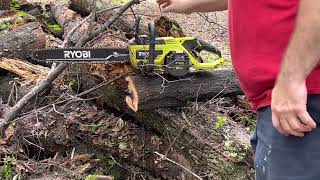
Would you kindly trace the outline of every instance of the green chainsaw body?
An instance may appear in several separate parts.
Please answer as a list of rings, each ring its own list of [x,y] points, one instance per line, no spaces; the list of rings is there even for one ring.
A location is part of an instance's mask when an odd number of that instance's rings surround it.
[[[159,71],[166,72],[173,76],[177,77],[186,75],[192,67],[196,71],[203,70],[212,70],[223,63],[225,61],[221,54],[219,50],[213,47],[207,43],[203,41],[199,40],[194,37],[184,37],[180,38],[168,37],[157,37],[155,40],[153,71]],[[147,39],[145,44],[132,44],[128,46],[130,57],[130,61],[133,67],[140,70],[142,65],[149,65],[150,43]],[[205,58],[206,62],[203,61],[199,55],[201,51],[205,51],[212,55],[214,55],[212,59]]]

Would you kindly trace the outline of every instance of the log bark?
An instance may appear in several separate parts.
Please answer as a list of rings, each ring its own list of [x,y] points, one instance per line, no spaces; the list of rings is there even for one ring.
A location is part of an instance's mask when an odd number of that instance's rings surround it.
[[[38,48],[45,48],[46,46],[46,36],[42,29],[41,28],[39,23],[37,22],[32,22],[27,24],[26,24],[19,27],[9,32],[0,32],[0,57],[14,57],[18,58],[23,59],[29,58],[30,54],[29,50],[31,49]]]
[[[83,21],[83,18],[77,13],[68,8],[66,5],[57,5],[51,4],[50,8],[53,15],[57,21],[60,26],[64,29],[64,33],[63,37],[67,39],[69,35],[69,39],[71,43],[71,46],[76,44],[86,33],[87,30],[89,26],[89,22],[87,21]],[[71,34],[69,33],[75,28],[73,27],[78,26]],[[100,25],[94,24],[98,27]]]
[[[166,161],[158,161],[159,157],[154,152],[164,153],[169,152],[167,157],[189,168],[189,163],[185,157],[178,151],[168,149],[169,143],[160,137],[151,132],[147,131],[131,122],[103,111],[99,111],[97,107],[79,101],[73,100],[65,104],[51,106],[38,112],[39,115],[33,114],[24,117],[24,120],[8,128],[7,132],[11,132],[14,126],[14,133],[5,133],[9,135],[0,141],[4,145],[11,147],[18,157],[20,153],[28,154],[30,158],[37,156],[40,160],[51,159],[56,159],[56,162],[65,168],[75,172],[73,175],[77,175],[80,166],[90,164],[88,170],[81,173],[90,173],[90,169],[101,169],[106,172],[109,169],[117,168],[121,172],[126,171],[125,174],[134,174],[138,177],[144,177],[147,179],[161,178],[162,179],[180,179],[186,177],[191,180],[194,177],[183,169]],[[84,161],[74,167],[72,161],[76,161],[77,157],[82,155],[91,155],[91,163]],[[110,167],[103,167],[114,161],[112,158],[120,163],[121,167],[115,164]],[[94,162],[100,159],[100,163],[94,165]],[[68,157],[63,161],[64,154]],[[36,174],[36,172],[29,172],[29,174]],[[106,175],[112,173],[104,172]],[[13,148],[20,148],[19,151]],[[49,170],[53,168],[46,168]]]
[[[10,8],[10,6],[11,0],[1,0],[0,3],[0,10],[9,10]]]
[[[243,93],[240,87],[236,76],[232,70],[216,70],[218,71],[206,72],[198,72],[192,73],[180,80],[174,80],[164,79],[164,77],[155,76],[151,77],[137,76],[129,77],[127,78],[128,84],[127,90],[132,94],[125,97],[127,105],[134,111],[160,108],[165,107],[175,107],[184,106],[189,101],[209,99],[219,95],[221,96],[236,95],[242,95]]]
[[[67,166],[65,162],[58,160],[64,156],[71,161],[70,155],[76,157],[80,155],[92,154],[93,159],[103,156],[106,160],[113,157],[125,167],[130,169],[134,167],[134,171],[129,173],[143,174],[148,171],[148,177],[166,179],[197,179],[191,172],[205,179],[213,179],[222,180],[226,179],[239,180],[249,180],[254,178],[250,171],[252,167],[252,155],[249,149],[249,137],[242,127],[230,120],[226,120],[220,128],[216,127],[218,113],[216,106],[208,106],[197,114],[192,114],[193,106],[188,107],[181,110],[165,109],[135,113],[131,116],[122,118],[100,111],[96,107],[83,102],[74,101],[46,108],[24,117],[24,120],[14,124],[14,133],[7,133],[10,135],[0,140],[3,145],[19,148],[19,151],[13,148],[13,152],[26,154],[31,157],[36,155],[40,160],[53,159],[65,168],[69,168],[76,173],[78,169],[72,166]],[[147,129],[142,128],[132,123],[133,118],[140,121]],[[90,169],[94,169],[94,165],[90,163]],[[8,132],[12,132],[12,128],[8,128]],[[166,155],[164,157],[157,154]],[[84,160],[83,164],[88,163]],[[173,161],[179,164],[172,163]]]
[[[166,136],[173,149],[178,149],[183,151],[183,155],[191,162],[192,171],[203,177],[206,179],[226,179],[243,180],[252,179],[253,175],[249,172],[253,165],[252,152],[250,151],[249,136],[247,132],[240,126],[229,118],[219,114],[219,105],[206,105],[203,103],[197,103],[180,110],[174,109],[159,109],[152,111],[143,111],[132,114],[139,121],[164,136]],[[219,118],[225,118],[223,125],[219,128],[218,124]],[[198,113],[194,113],[197,106],[200,106],[200,110]],[[217,103],[222,100],[216,99],[218,100],[212,102]]]
[[[103,94],[100,99],[101,103],[111,106],[117,109],[125,109],[129,107],[132,111],[136,112],[142,110],[147,110],[168,107],[181,107],[186,105],[190,101],[202,101],[209,100],[215,97],[222,96],[232,96],[243,95],[243,94],[236,76],[232,70],[215,70],[217,71],[205,72],[198,72],[192,73],[180,80],[169,79],[168,77],[135,75],[135,74],[128,76],[118,81],[111,86],[106,86],[90,96],[97,96],[97,94]],[[88,80],[95,78],[98,83],[100,78],[82,75],[85,84],[82,86],[86,88]]]
[[[134,33],[135,22],[134,18],[126,16],[127,17],[121,17],[114,23],[113,27],[125,33],[129,38],[133,37]],[[92,12],[93,8],[92,4],[93,0],[71,0],[70,3],[70,8],[83,15],[88,15]],[[117,11],[115,10],[110,10],[99,13],[98,12],[97,19],[98,17],[98,22],[102,23],[104,22],[114,15]],[[102,11],[113,7],[110,2],[106,3],[105,1],[97,0],[97,12]],[[148,26],[142,23],[140,27],[141,31],[139,32],[143,34],[148,34]]]

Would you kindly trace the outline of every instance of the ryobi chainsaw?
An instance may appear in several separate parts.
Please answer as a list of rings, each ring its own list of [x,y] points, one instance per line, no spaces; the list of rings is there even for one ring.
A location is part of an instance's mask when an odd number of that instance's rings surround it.
[[[183,37],[179,38],[169,37],[156,37],[154,21],[148,24],[149,32],[150,36],[144,35],[139,35],[139,24],[140,18],[137,18],[136,27],[136,33],[134,38],[130,40],[127,48],[73,48],[39,49],[33,50],[31,57],[36,61],[40,61],[62,63],[103,63],[107,64],[130,63],[134,68],[146,74],[151,73],[155,71],[165,73],[177,78],[185,76],[192,70],[211,70],[215,68],[220,64],[224,62],[224,58],[221,56],[221,52],[216,48],[204,41],[191,37]],[[215,58],[211,60],[204,61],[201,55],[202,52],[207,52],[209,56],[213,55]]]

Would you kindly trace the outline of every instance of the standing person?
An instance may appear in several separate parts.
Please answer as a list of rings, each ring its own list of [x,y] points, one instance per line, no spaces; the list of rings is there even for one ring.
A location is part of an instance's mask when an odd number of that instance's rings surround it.
[[[164,12],[186,13],[199,12],[208,12],[228,9],[229,17],[229,29],[232,64],[245,94],[250,101],[251,107],[257,111],[257,128],[251,140],[255,163],[256,180],[320,180],[320,129],[316,127],[320,120],[320,66],[318,66],[320,55],[320,0],[314,0],[193,0],[157,0]]]

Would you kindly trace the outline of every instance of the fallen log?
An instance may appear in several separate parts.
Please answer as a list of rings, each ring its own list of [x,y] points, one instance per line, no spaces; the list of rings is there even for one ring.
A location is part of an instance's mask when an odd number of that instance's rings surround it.
[[[75,44],[85,35],[90,23],[88,22],[90,21],[85,20],[77,13],[68,8],[68,6],[64,5],[60,5],[50,4],[50,9],[53,15],[60,26],[64,29],[64,33],[63,37],[68,39],[65,41],[69,41],[71,42],[71,46]],[[96,24],[94,25],[97,27],[100,25]]]
[[[170,142],[170,148],[181,151],[184,157],[186,157],[191,171],[207,179],[241,179],[246,180],[251,178],[250,170],[253,165],[252,154],[250,150],[249,137],[248,133],[236,123],[229,119],[223,115],[219,115],[221,105],[217,102],[223,104],[220,99],[217,100],[213,97],[241,94],[242,93],[233,71],[223,70],[204,73],[194,74],[194,81],[190,80],[186,80],[174,82],[163,89],[161,86],[163,79],[158,76],[151,77],[135,76],[127,76],[116,82],[103,86],[91,93],[85,98],[94,97],[99,97],[97,103],[102,104],[106,104],[122,113],[125,112],[149,129],[153,130]],[[89,88],[102,81],[100,78],[88,74],[88,78],[80,72],[79,79],[81,88],[85,87]],[[130,98],[133,102],[125,101],[128,94],[128,89],[134,89],[136,93],[130,92]],[[139,101],[141,103],[139,96],[141,95],[142,105],[134,104],[131,107],[130,103]],[[203,98],[212,100],[208,102],[199,102]],[[176,106],[185,106],[177,110]],[[190,106],[189,104],[193,99],[194,103]],[[140,106],[137,111],[133,108]],[[176,107],[170,109],[162,107]],[[217,125],[222,122],[223,126]],[[128,85],[124,86],[128,81]]]
[[[200,72],[192,73],[180,80],[170,80],[160,76],[144,77],[146,76],[135,76],[127,77],[126,80],[128,84],[126,91],[130,92],[130,95],[126,96],[125,99],[128,106],[134,111],[150,109],[155,109],[165,107],[180,107],[185,105],[189,101],[209,99],[219,95],[222,96],[230,95],[234,96],[243,94],[235,74],[232,70],[215,70],[217,71],[205,72]]]
[[[29,58],[30,55],[29,50],[35,48],[45,48],[46,46],[46,36],[42,29],[41,28],[39,23],[37,22],[32,22],[21,26],[11,31],[7,32],[0,32],[0,57],[14,57],[18,58],[23,59]]]
[[[21,60],[15,59],[2,58],[4,57],[0,58],[0,69],[4,69],[17,75],[29,83],[31,82],[36,83],[41,80],[45,78],[49,71],[49,68],[43,67],[44,66],[34,65],[32,64]]]
[[[8,128],[7,132],[15,131],[12,133],[5,133],[9,135],[0,141],[2,144],[13,148],[14,155],[19,157],[19,154],[27,154],[29,159],[36,155],[41,161],[48,160],[54,161],[66,169],[73,171],[74,179],[75,175],[84,175],[84,173],[93,173],[99,171],[105,174],[111,174],[111,170],[117,169],[124,174],[134,175],[148,179],[160,178],[163,179],[181,179],[182,176],[192,180],[193,176],[180,167],[165,161],[160,161],[158,156],[155,152],[164,154],[168,151],[167,157],[189,168],[188,160],[178,151],[168,149],[169,143],[165,140],[151,132],[147,131],[131,122],[103,111],[99,111],[97,107],[88,104],[75,99],[62,104],[48,107],[38,111],[37,115],[32,113],[24,117],[24,120],[14,124]],[[91,163],[83,159],[79,161],[77,166],[73,165],[77,160],[78,156],[90,155]],[[49,172],[42,173],[50,173],[51,168],[46,168]],[[36,174],[39,172],[29,172],[29,174]],[[115,160],[120,166],[114,163]],[[19,160],[24,160],[23,156]],[[89,166],[83,170],[84,166]],[[28,172],[22,172],[23,174]]]
[[[249,173],[253,165],[252,153],[250,149],[249,138],[248,133],[241,126],[222,114],[219,114],[219,108],[224,107],[218,103],[225,100],[220,98],[208,103],[196,103],[181,109],[159,109],[152,111],[144,111],[132,114],[137,120],[164,136],[170,142],[173,149],[181,150],[191,163],[192,170],[205,179],[241,179],[243,180],[252,179],[253,174]],[[199,109],[195,108],[199,105]],[[222,122],[222,126],[218,125]],[[223,112],[220,108],[220,113]]]
[[[27,159],[36,156],[42,160],[51,159],[65,168],[70,168],[76,175],[80,167],[89,166],[82,172],[87,173],[97,168],[97,164],[89,163],[85,161],[78,162],[78,166],[70,166],[70,161],[76,161],[77,157],[83,155],[88,155],[105,165],[112,159],[121,163],[123,167],[117,167],[123,170],[134,167],[134,171],[128,173],[144,175],[147,171],[151,177],[165,179],[224,179],[247,180],[253,179],[253,175],[250,170],[252,166],[252,155],[249,149],[249,137],[247,132],[237,124],[225,116],[222,124],[219,120],[218,106],[207,106],[202,103],[197,104],[202,108],[200,113],[194,114],[192,105],[179,110],[169,109],[159,109],[155,111],[146,111],[133,114],[133,118],[129,116],[119,117],[98,110],[95,106],[73,99],[62,104],[49,106],[23,117],[25,121],[19,121],[6,130],[10,132],[14,129],[14,133],[6,133],[10,135],[0,140],[2,144],[13,148],[14,155],[19,157],[20,153],[29,155]],[[134,124],[136,120],[140,121],[147,129],[142,128]],[[60,158],[70,159],[64,163]],[[111,168],[105,167],[104,171]]]
[[[97,15],[98,21],[99,23],[103,23],[114,15],[117,11],[112,9],[112,8],[117,6],[112,5],[111,2],[107,3],[106,1],[97,0],[97,10],[98,14]],[[130,38],[133,37],[134,33],[135,22],[134,18],[130,17],[121,17],[114,23],[113,28],[114,28],[123,32]],[[79,13],[82,15],[89,15],[92,11],[94,7],[92,6],[93,2],[93,0],[71,0],[70,3],[70,8]],[[148,28],[146,24],[141,24],[140,29],[140,33],[144,34],[148,34]]]

